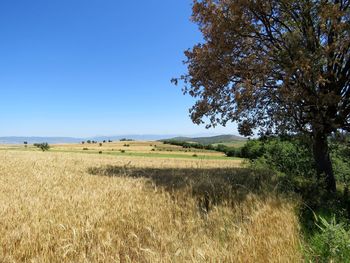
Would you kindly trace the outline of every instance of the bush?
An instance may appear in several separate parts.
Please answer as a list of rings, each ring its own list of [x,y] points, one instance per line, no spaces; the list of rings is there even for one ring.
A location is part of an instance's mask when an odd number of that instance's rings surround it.
[[[215,148],[215,150],[221,152],[226,153],[229,149],[226,145],[220,144],[218,144]]]
[[[344,187],[349,187],[350,185],[350,138],[346,137],[342,138],[339,138],[335,137],[337,138],[332,138],[330,146],[331,150],[331,156],[333,164],[334,170],[334,171],[336,178],[339,182],[344,184]]]
[[[122,142],[127,141],[135,141],[133,139],[123,138],[119,140]]]
[[[221,152],[225,153],[228,156],[235,156],[240,157],[236,155],[236,153],[240,153],[240,149],[236,152],[235,148],[229,147],[225,145],[221,144],[217,145],[218,146],[210,145],[206,145],[198,143],[193,143],[181,141],[171,140],[166,140],[162,142],[165,144],[175,145],[178,146],[182,146],[182,148],[187,149],[192,149],[190,148],[198,149],[202,149]],[[231,152],[228,154],[226,153]]]
[[[264,145],[263,141],[257,140],[248,140],[245,145],[241,148],[240,153],[243,158],[247,158],[248,159],[253,160],[263,156],[265,152]]]
[[[49,144],[47,143],[35,143],[34,146],[40,149],[44,152],[44,151],[48,151],[50,148]]]
[[[315,172],[314,163],[311,150],[308,142],[301,138],[269,138],[271,139],[259,140],[250,140],[240,149],[240,153],[234,153],[248,159],[249,159],[252,167],[272,170],[285,176],[292,181],[302,178],[306,178],[311,179],[315,178],[316,173]]]
[[[83,148],[84,151],[88,150],[88,148]]]
[[[345,225],[342,223],[337,223],[334,216],[329,222],[322,217],[318,217],[317,220],[318,221],[317,225],[319,229],[318,233],[311,237],[306,253],[308,257],[312,258],[316,262],[350,262],[350,232],[345,229]]]
[[[239,148],[231,148],[233,149],[228,149],[225,154],[226,154],[227,157],[241,157],[241,149]]]
[[[125,153],[125,150],[120,150],[121,153]]]

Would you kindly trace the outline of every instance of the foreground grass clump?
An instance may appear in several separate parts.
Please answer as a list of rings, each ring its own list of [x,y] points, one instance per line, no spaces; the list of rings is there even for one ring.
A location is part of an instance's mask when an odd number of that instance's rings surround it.
[[[305,253],[308,258],[317,260],[317,262],[349,262],[350,258],[350,231],[345,230],[345,224],[337,222],[335,216],[328,222],[325,218],[321,217],[316,217],[317,224],[319,231],[312,236],[309,241],[305,249]]]
[[[64,153],[18,152],[5,151],[0,153],[1,162],[0,167],[0,262],[201,262],[205,261],[238,262],[298,262],[302,259],[299,250],[299,230],[298,219],[295,212],[296,206],[294,199],[282,197],[272,193],[266,193],[267,186],[262,183],[263,177],[256,177],[245,169],[236,170],[222,168],[230,162],[192,160],[132,159],[111,156]],[[229,170],[237,177],[237,185],[234,177],[230,176]],[[220,188],[220,182],[226,183]],[[214,169],[221,166],[222,170]]]

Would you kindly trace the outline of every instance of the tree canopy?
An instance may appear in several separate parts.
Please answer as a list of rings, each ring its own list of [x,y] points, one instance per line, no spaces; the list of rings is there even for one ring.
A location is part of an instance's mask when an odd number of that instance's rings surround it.
[[[192,120],[197,124],[206,123],[208,127],[233,121],[239,122],[239,133],[250,136],[256,127],[261,134],[302,133],[309,135],[314,141],[314,156],[317,164],[318,174],[325,173],[328,184],[329,190],[335,190],[335,183],[329,156],[327,136],[338,130],[350,130],[350,1],[346,0],[320,1],[312,0],[194,0],[192,20],[198,24],[204,40],[185,52],[187,59],[185,63],[188,67],[188,73],[173,81],[177,84],[179,80],[184,82],[184,92],[196,98],[196,103],[190,110]]]

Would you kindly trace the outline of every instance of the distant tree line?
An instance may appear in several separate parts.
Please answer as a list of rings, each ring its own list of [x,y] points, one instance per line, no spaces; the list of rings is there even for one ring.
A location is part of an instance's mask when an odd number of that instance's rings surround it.
[[[295,162],[303,162],[302,166],[308,167],[303,170],[304,174],[316,167],[310,168],[310,164],[314,164],[312,157],[312,143],[306,136],[270,136],[268,137],[262,137],[258,139],[250,139],[241,147],[232,147],[222,144],[215,145],[207,144],[195,143],[173,140],[164,140],[163,143],[166,144],[180,146],[187,149],[193,148],[197,149],[210,150],[224,153],[227,157],[236,157],[248,159],[252,161],[260,159],[271,160],[271,163],[278,163],[283,159],[284,164],[279,165],[286,167],[285,160],[290,160],[291,162],[288,169],[293,170]],[[350,133],[335,133],[334,135],[328,138],[330,146],[332,159],[336,163],[335,170],[337,170],[339,166],[343,167],[350,166]],[[348,169],[343,169],[350,173],[350,168]],[[350,180],[350,177],[345,180]],[[297,156],[300,159],[296,159]]]
[[[174,140],[164,140],[163,143],[166,144],[172,145],[181,146],[186,149],[194,148],[197,149],[208,150],[221,152],[225,154],[226,156],[231,157],[236,157],[247,158],[243,156],[241,154],[241,148],[234,147],[230,147],[226,145],[222,144],[215,145],[209,144],[194,143],[182,141]]]
[[[123,138],[119,140],[122,142],[127,141],[135,141],[133,139]]]
[[[80,142],[83,144],[87,143],[88,144],[96,144],[99,142],[92,140],[87,140],[86,142],[84,141]],[[108,140],[106,140],[101,141],[104,143],[108,143],[106,142],[111,143],[114,141],[110,140],[106,141]]]

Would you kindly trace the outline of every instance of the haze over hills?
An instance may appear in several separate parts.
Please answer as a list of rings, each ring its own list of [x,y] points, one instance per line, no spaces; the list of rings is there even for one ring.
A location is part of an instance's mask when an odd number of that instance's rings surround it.
[[[0,137],[0,144],[22,144],[26,141],[30,144],[37,143],[46,142],[50,144],[71,143],[79,143],[83,141],[92,140],[99,141],[108,140],[117,141],[123,138],[131,139],[136,140],[158,140],[164,138],[164,135],[121,135],[117,136],[106,136],[84,137],[36,137],[16,136]],[[175,135],[170,135],[166,137],[169,138]]]
[[[99,141],[108,140],[117,141],[123,138],[131,139],[136,140],[148,140],[152,141],[170,139],[184,141],[201,142],[199,143],[208,144],[235,141],[239,141],[246,140],[242,137],[233,135],[229,135],[203,136],[198,135],[195,137],[185,137],[177,135],[158,135],[154,134],[144,135],[134,135],[129,135],[105,136],[99,136],[82,138],[74,137],[51,137],[29,136],[8,136],[0,137],[0,144],[22,144],[26,141],[30,144],[37,143],[46,142],[50,144],[69,143],[80,143],[81,141],[92,140]]]

